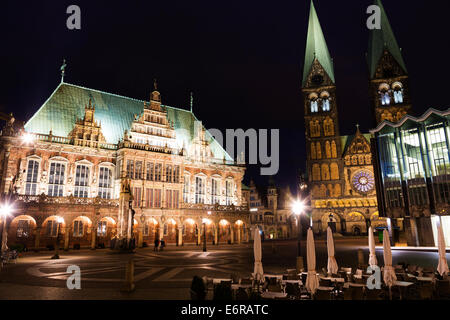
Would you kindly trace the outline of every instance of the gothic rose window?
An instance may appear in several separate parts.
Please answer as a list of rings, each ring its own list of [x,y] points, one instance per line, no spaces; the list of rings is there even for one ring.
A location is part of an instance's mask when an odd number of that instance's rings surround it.
[[[372,173],[366,170],[360,170],[353,175],[352,180],[352,185],[355,190],[361,193],[367,193],[373,190],[374,186],[374,178]]]

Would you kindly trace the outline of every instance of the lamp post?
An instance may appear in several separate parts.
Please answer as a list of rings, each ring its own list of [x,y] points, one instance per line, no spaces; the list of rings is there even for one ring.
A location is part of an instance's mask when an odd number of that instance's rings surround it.
[[[1,251],[2,253],[7,250],[7,233],[6,229],[7,225],[6,222],[7,216],[9,216],[12,211],[12,209],[10,205],[9,204],[5,204],[1,206],[0,211],[1,214],[3,218],[2,236],[1,239]]]
[[[303,202],[298,200],[297,200],[293,202],[292,206],[292,210],[297,217],[297,225],[298,229],[297,236],[297,271],[300,272],[303,268],[303,257],[301,253],[301,242],[302,234],[301,219],[301,215],[304,211],[305,210],[305,206]]]
[[[59,251],[60,233],[60,226],[63,221],[64,220],[60,217],[59,217],[56,219],[57,223],[57,232],[55,248],[55,253],[52,257],[51,259],[59,259]]]

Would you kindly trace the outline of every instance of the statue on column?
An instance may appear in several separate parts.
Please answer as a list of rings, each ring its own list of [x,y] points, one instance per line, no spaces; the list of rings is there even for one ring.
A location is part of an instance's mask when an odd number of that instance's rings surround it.
[[[132,203],[133,197],[131,193],[130,183],[130,179],[122,179],[121,184],[121,189],[119,201],[119,208],[117,232],[117,237],[115,243],[115,249],[118,249],[128,251],[133,249],[133,233],[134,211],[132,208]]]

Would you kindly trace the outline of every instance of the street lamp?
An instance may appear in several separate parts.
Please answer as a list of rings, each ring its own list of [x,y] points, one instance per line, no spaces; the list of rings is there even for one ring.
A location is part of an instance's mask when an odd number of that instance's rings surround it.
[[[301,254],[301,240],[302,234],[301,219],[301,215],[305,210],[305,205],[302,201],[298,200],[297,200],[292,203],[292,210],[297,217],[298,236],[297,245],[297,270],[299,271],[304,268],[303,267],[303,258]]]
[[[59,259],[59,251],[60,233],[60,226],[64,220],[63,219],[62,217],[58,217],[56,218],[57,226],[57,232],[55,248],[55,253],[53,257],[50,259]]]
[[[30,144],[34,142],[34,136],[32,134],[28,133],[24,133],[21,138],[24,144]]]
[[[0,214],[2,215],[3,219],[3,223],[2,234],[1,251],[2,253],[7,250],[7,241],[6,222],[7,216],[9,216],[11,214],[12,210],[12,206],[7,203],[0,207]]]

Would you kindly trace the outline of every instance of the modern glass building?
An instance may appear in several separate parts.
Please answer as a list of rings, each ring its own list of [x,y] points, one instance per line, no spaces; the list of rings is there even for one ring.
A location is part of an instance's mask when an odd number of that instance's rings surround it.
[[[424,115],[418,118],[408,115],[395,124],[385,120],[370,132],[373,136],[372,143],[374,154],[379,214],[390,219],[394,226],[400,218],[404,222],[408,245],[415,246],[437,246],[437,227],[440,223],[443,227],[447,246],[450,246],[450,140],[450,109],[443,111],[429,109]]]

